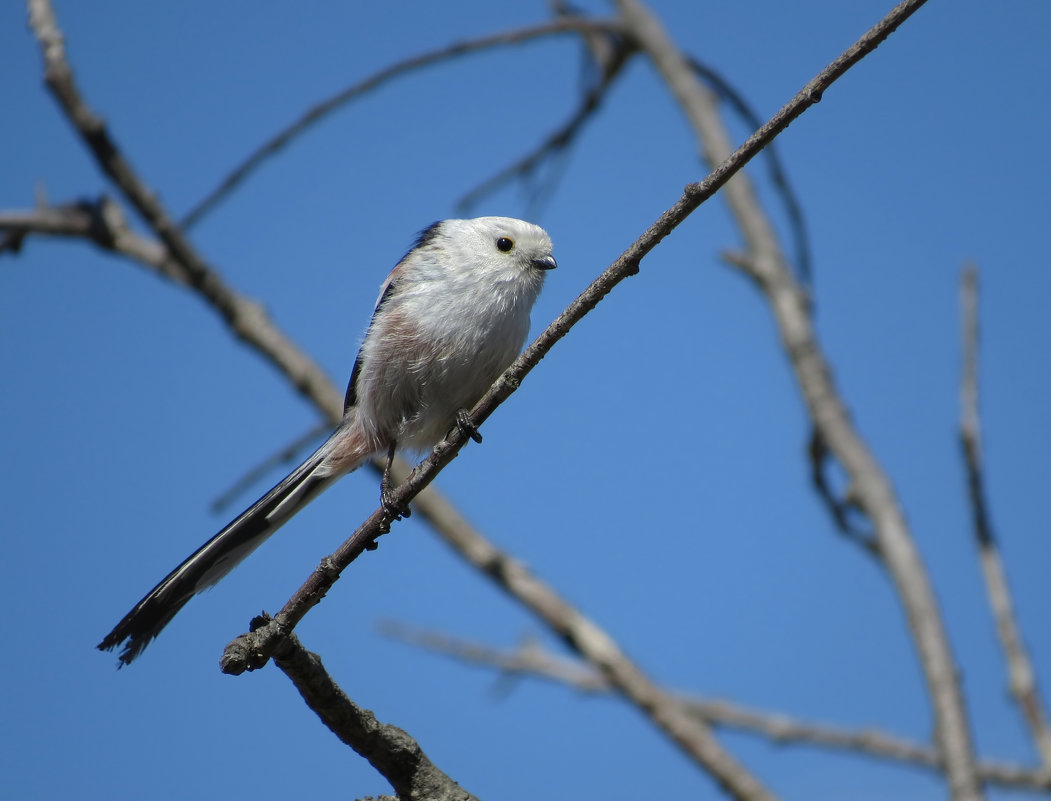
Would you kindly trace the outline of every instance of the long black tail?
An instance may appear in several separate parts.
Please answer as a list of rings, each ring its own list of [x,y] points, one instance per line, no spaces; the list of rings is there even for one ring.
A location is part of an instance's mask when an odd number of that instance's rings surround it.
[[[119,658],[122,665],[131,663],[194,595],[219,581],[298,511],[339,477],[347,472],[347,466],[335,473],[318,469],[337,444],[342,431],[338,431],[301,465],[196,551],[151,590],[116,626],[97,647],[101,650],[111,650],[127,640]]]

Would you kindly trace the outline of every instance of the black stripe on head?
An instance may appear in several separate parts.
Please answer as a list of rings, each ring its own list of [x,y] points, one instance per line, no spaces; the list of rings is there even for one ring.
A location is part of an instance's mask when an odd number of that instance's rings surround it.
[[[413,250],[424,246],[430,243],[437,236],[438,230],[442,224],[442,221],[436,221],[419,232],[412,248]]]
[[[437,238],[439,228],[442,224],[442,221],[438,221],[431,224],[419,232],[411,248],[405,255],[402,260],[414,251],[427,246]]]
[[[357,399],[356,386],[362,364],[362,353],[360,348],[352,370],[345,397],[344,414],[352,407],[356,405]],[[369,330],[370,332],[377,315],[392,295],[394,287],[395,280],[391,280],[384,290],[377,305],[370,322]]]

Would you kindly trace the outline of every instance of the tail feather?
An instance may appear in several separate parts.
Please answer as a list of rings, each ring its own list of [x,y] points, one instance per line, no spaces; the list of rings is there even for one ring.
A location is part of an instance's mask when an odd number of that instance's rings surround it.
[[[130,664],[194,595],[218,582],[297,512],[341,476],[359,466],[369,454],[363,452],[353,461],[337,459],[338,469],[332,469],[330,456],[347,452],[347,427],[341,427],[306,461],[203,545],[159,583],[137,604],[97,646],[101,650],[110,650],[127,641],[119,657],[121,664]]]

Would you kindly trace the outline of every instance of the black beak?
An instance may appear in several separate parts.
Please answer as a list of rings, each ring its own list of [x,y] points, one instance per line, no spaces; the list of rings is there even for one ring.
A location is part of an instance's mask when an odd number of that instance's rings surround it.
[[[551,270],[557,268],[557,263],[551,255],[539,258],[533,259],[531,263],[535,268],[543,270]]]

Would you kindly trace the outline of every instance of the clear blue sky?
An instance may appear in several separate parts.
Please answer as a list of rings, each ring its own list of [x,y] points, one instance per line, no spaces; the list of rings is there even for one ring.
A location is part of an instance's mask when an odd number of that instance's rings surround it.
[[[378,502],[374,476],[357,473],[326,494],[212,592],[191,602],[138,663],[121,672],[93,646],[144,592],[226,521],[208,503],[240,474],[317,422],[313,411],[191,295],[81,244],[30,240],[19,257],[0,260],[0,463],[3,511],[0,775],[12,800],[357,796],[389,792],[380,775],[325,731],[276,669],[234,679],[217,672],[220,650],[262,608],[273,611]],[[883,573],[835,533],[807,481],[805,415],[762,298],[717,255],[739,243],[719,198],[697,212],[536,369],[437,483],[473,521],[604,626],[651,675],[668,686],[846,726],[874,726],[918,740],[929,736],[932,721],[900,608]],[[932,1],[777,141],[810,223],[819,330],[854,418],[898,488],[949,624],[982,754],[1027,763],[1034,758],[1006,685],[970,536],[957,442],[958,275],[968,259],[982,268],[983,406],[990,498],[1024,629],[1044,679],[1051,681],[1046,508],[1051,402],[1051,272],[1048,268],[1051,6],[1041,0],[993,3]],[[193,232],[198,247],[237,289],[263,300],[277,322],[343,384],[381,280],[423,225],[454,214],[457,197],[529,148],[570,113],[579,89],[580,47],[568,37],[464,59],[396,82],[331,118],[273,161]],[[632,708],[533,681],[502,684],[491,675],[381,638],[374,625],[386,617],[506,647],[544,632],[412,519],[352,569],[298,630],[355,700],[415,735],[437,764],[485,799],[719,797],[717,790]],[[395,59],[460,38],[545,19],[545,3],[111,3],[56,3],[80,86],[137,167],[175,213],[184,212],[242,156],[311,103]],[[475,213],[530,216],[551,231],[559,261],[532,318],[538,332],[701,172],[690,132],[649,66],[633,64],[571,153],[549,202],[536,211],[517,187],[490,197]],[[726,75],[766,118],[891,7],[890,1],[653,3],[679,44]],[[30,207],[39,187],[56,203],[112,191],[41,86],[40,59],[18,2],[0,8],[0,68],[4,77],[0,208]],[[727,734],[724,742],[778,794],[788,799],[938,799],[944,788],[924,773]]]

